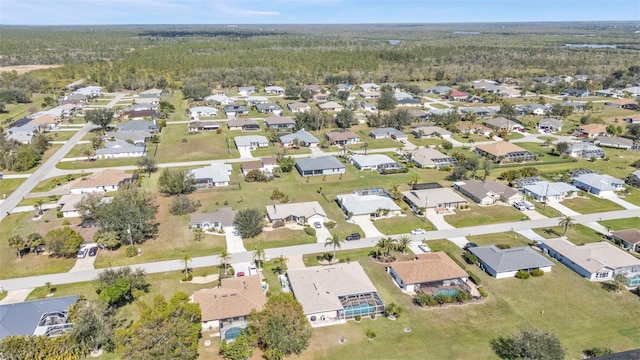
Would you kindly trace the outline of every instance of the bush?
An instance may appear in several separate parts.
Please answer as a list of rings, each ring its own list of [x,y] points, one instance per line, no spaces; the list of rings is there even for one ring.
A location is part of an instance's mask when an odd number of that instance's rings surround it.
[[[475,264],[478,262],[478,258],[475,255],[468,251],[465,251],[462,256],[466,263],[467,262],[469,264]]]
[[[497,248],[502,249],[510,249],[511,247],[511,245],[503,243],[499,243],[495,245]]]
[[[285,224],[284,221],[280,220],[276,221],[272,224],[273,229],[274,228],[275,229],[279,228],[284,227]]]
[[[448,165],[444,166],[442,166],[438,168],[439,171],[443,171],[447,172],[452,170],[452,167]]]
[[[481,280],[476,274],[469,271],[467,271],[469,278],[474,284],[479,285],[480,285],[481,281]]]
[[[304,230],[305,233],[310,236],[315,236],[316,234],[316,230],[313,228],[309,227],[305,227]]]
[[[372,320],[375,320],[376,316],[375,314],[371,314],[370,316]]]
[[[359,321],[357,322],[361,321],[361,316],[359,315],[357,315],[354,317],[355,321]]]
[[[367,329],[365,333],[365,334],[369,340],[370,338],[371,340],[376,338],[376,332],[371,329]]]
[[[173,199],[170,205],[169,211],[173,215],[183,215],[191,213],[197,210],[201,205],[199,201],[194,201],[183,195],[179,195]]]
[[[56,212],[56,217],[59,218],[63,218],[64,214],[63,216],[63,212],[59,211]]]
[[[66,220],[63,220],[61,224],[64,226],[70,225],[70,221],[68,219],[64,219]]]
[[[488,293],[484,287],[483,286],[479,286],[478,289],[478,291],[483,298],[484,298],[488,297]]]
[[[324,225],[327,229],[331,230],[331,229],[335,228],[336,224],[337,226],[336,222],[330,221],[326,222],[325,221]]]
[[[403,309],[398,305],[394,303],[389,303],[385,308],[385,312],[387,317],[388,316],[398,317],[400,313],[401,313]]]
[[[595,347],[583,351],[583,354],[588,358],[601,356],[611,354],[613,353],[612,349],[604,347]]]
[[[524,270],[520,270],[516,273],[515,277],[519,279],[528,279],[530,276],[529,272]]]
[[[447,150],[451,150],[453,148],[453,144],[447,141],[446,141],[441,144],[441,145],[443,149]]]
[[[132,245],[128,245],[125,249],[125,255],[128,257],[133,257],[137,256],[138,252],[138,250],[136,246]]]
[[[382,175],[393,174],[408,173],[408,168],[404,167],[405,168],[397,169],[384,169],[380,172]]]
[[[535,270],[531,271],[531,275],[535,277],[539,277],[544,275],[544,271],[540,269],[533,269]]]

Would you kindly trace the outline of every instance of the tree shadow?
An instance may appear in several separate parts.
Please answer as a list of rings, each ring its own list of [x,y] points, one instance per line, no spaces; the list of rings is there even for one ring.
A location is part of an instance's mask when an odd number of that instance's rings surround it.
[[[562,235],[554,229],[550,228],[549,228],[542,230],[546,233],[545,234],[551,235],[560,236]]]

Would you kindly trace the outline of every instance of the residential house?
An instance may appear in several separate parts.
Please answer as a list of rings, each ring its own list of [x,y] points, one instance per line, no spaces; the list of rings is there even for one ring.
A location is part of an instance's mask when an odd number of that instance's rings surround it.
[[[562,131],[562,127],[563,123],[561,118],[557,118],[545,117],[540,120],[537,124],[537,128],[539,132],[558,132]]]
[[[335,102],[331,101],[317,105],[323,111],[339,111],[343,110],[343,106]]]
[[[331,145],[345,146],[346,145],[359,143],[360,139],[358,135],[348,130],[344,130],[340,131],[334,130],[325,135]]]
[[[309,104],[300,102],[295,102],[287,104],[287,108],[293,113],[303,113],[310,112],[311,108]]]
[[[380,97],[380,93],[375,91],[362,91],[358,93],[359,96],[365,99],[377,99]]]
[[[365,83],[358,86],[364,91],[376,91],[380,90],[381,87],[378,85],[374,83]]]
[[[329,100],[329,95],[322,93],[314,93],[312,97],[312,101],[319,102],[324,102]]]
[[[73,94],[78,94],[83,95],[89,97],[99,97],[102,93],[102,87],[98,86],[89,86],[85,87],[79,88],[73,91]]]
[[[486,137],[490,136],[493,132],[493,130],[492,129],[482,125],[478,124],[461,124],[457,126],[457,130],[461,132],[462,133],[473,133],[481,135]]]
[[[640,260],[627,252],[617,247],[606,241],[589,243],[582,245],[576,245],[564,238],[556,238],[554,239],[545,239],[539,240],[539,246],[545,253],[554,258],[580,275],[591,281],[606,281],[613,280],[617,274],[623,274],[627,280],[627,286],[632,287],[637,287],[640,283]]]
[[[220,335],[220,339],[230,343],[240,335],[242,330],[247,328],[249,315],[254,311],[261,311],[266,303],[265,291],[259,275],[225,278],[220,280],[220,286],[196,291],[190,296],[190,301],[198,304],[201,310],[201,329],[218,330]]]
[[[278,95],[284,94],[285,91],[284,88],[277,86],[268,86],[264,88],[264,92],[267,94]]]
[[[27,301],[9,303],[0,305],[0,340],[12,336],[34,336],[41,335],[51,337],[55,337],[72,328],[73,324],[69,322],[69,309],[78,302],[79,296],[74,295],[72,296],[57,297]]]
[[[413,95],[410,94],[405,92],[400,91],[396,91],[393,95],[394,97],[397,101],[407,99],[413,99]]]
[[[115,128],[120,132],[129,131],[147,131],[151,133],[155,133],[159,132],[159,127],[157,126],[155,121],[131,120],[133,121],[124,122],[116,125],[115,124]]]
[[[312,92],[313,93],[319,93],[323,90],[322,86],[315,84],[309,84],[311,85],[307,85],[303,86],[303,90],[307,90]]]
[[[600,90],[596,90],[595,92],[595,96],[612,97],[618,97],[619,95],[619,91],[612,89],[602,89]]]
[[[640,108],[637,101],[630,99],[617,99],[613,100],[605,101],[604,105],[625,109],[632,110],[639,110]]]
[[[511,87],[501,86],[495,86],[495,87],[492,92],[487,90],[490,88],[486,88],[485,91],[494,93],[500,97],[505,98],[511,98],[520,97],[522,94],[522,90]]]
[[[578,157],[586,159],[599,159],[605,157],[606,153],[602,149],[597,146],[590,143],[584,142],[579,143],[570,143],[565,153],[570,155],[572,157]]]
[[[418,126],[412,129],[412,134],[417,138],[433,138],[431,137],[447,139],[451,137],[452,133],[449,131],[438,126]]]
[[[160,100],[160,96],[148,95],[140,95],[134,98],[134,102],[137,104],[145,104],[156,105],[154,108],[157,108],[157,105],[159,105]]]
[[[99,159],[118,158],[143,157],[146,153],[146,147],[144,142],[140,145],[135,145],[130,143],[125,140],[116,140],[103,143],[105,147],[95,150],[95,157]]]
[[[235,101],[235,100],[226,96],[225,94],[220,94],[222,95],[213,95],[205,97],[204,100],[208,102],[216,103],[222,106],[234,105]]]
[[[69,190],[71,194],[82,194],[94,192],[108,192],[117,191],[120,185],[129,182],[133,179],[133,175],[125,173],[123,170],[110,169],[106,169],[78,179],[71,183]]]
[[[290,134],[280,135],[279,138],[281,144],[286,147],[293,147],[297,142],[299,146],[315,147],[319,144],[319,140],[311,134],[304,129],[302,129]]]
[[[255,106],[257,111],[260,113],[270,113],[278,116],[282,115],[283,111],[281,107],[279,105],[270,103],[265,103],[261,104],[258,104]]]
[[[247,136],[238,136],[234,138],[235,143],[238,150],[248,150],[250,151],[255,149],[260,148],[268,147],[269,141],[265,136],[259,135],[249,135]]]
[[[228,118],[233,118],[237,116],[248,115],[250,111],[249,108],[243,105],[228,105],[223,107],[223,110],[225,114]]]
[[[50,130],[57,128],[61,120],[59,116],[52,115],[50,114],[42,113],[37,116],[33,116],[33,118],[30,122],[30,124],[36,125],[43,129]]]
[[[403,214],[402,210],[389,196],[369,194],[370,195],[362,195],[356,191],[351,194],[344,194],[336,196],[338,204],[346,215],[350,217],[355,216],[367,215],[371,218],[387,217],[398,216]]]
[[[433,188],[429,189],[423,189],[419,190],[415,189],[402,192],[403,199],[410,207],[415,214],[424,214],[424,211],[430,209],[435,209],[438,213],[447,212],[468,205],[468,201],[449,188]]]
[[[146,142],[151,139],[152,135],[149,131],[141,130],[131,130],[129,131],[120,131],[107,133],[105,137],[105,141],[119,140],[127,142],[136,146],[140,146],[144,147]]]
[[[450,93],[447,95],[449,100],[454,101],[467,101],[471,96],[472,95],[466,92],[454,90],[454,91]]]
[[[244,99],[247,105],[252,105],[267,104],[269,100],[267,97],[263,96],[249,96]]]
[[[191,170],[191,174],[193,174],[195,180],[194,183],[194,188],[198,190],[222,186],[228,186],[230,183],[230,176],[232,172],[232,166],[229,164],[213,164],[208,166]]]
[[[398,170],[404,167],[386,155],[380,154],[373,154],[367,155],[355,154],[351,156],[350,161],[357,169],[362,170],[375,170],[381,172],[385,170]]]
[[[378,109],[377,108],[375,105],[365,101],[361,102],[360,101],[359,106],[365,111],[374,113],[372,112],[374,112]]]
[[[593,123],[591,124],[580,125],[579,133],[578,137],[584,137],[593,139],[599,136],[607,135],[606,126],[603,124],[597,124]]]
[[[629,150],[633,149],[634,141],[631,139],[615,136],[599,136],[594,140],[594,144],[603,147],[607,147]]]
[[[640,170],[637,170],[633,172],[632,173],[628,178],[627,176],[626,183],[627,183],[633,186],[640,187]]]
[[[545,272],[550,272],[551,268],[554,264],[542,255],[537,252],[532,248],[528,246],[504,249],[500,249],[494,245],[486,246],[474,247],[467,249],[478,258],[478,266],[490,275],[498,279],[514,277],[519,270],[530,272],[534,270],[541,270]]]
[[[388,127],[386,128],[378,128],[371,130],[370,135],[373,139],[379,139],[390,138],[399,141],[408,141],[408,135],[399,130],[395,128]]]
[[[458,191],[480,205],[492,205],[500,202],[506,204],[510,205],[522,199],[522,195],[517,190],[495,181],[488,181],[482,182],[474,180],[466,180],[454,183],[454,189]]]
[[[426,111],[418,109],[410,109],[412,110],[408,110],[409,114],[415,119],[420,121],[424,121],[428,119],[429,115]]]
[[[130,120],[138,121],[140,120],[144,120],[149,118],[153,119],[157,117],[158,114],[156,110],[152,109],[139,110],[135,110],[129,109],[131,110],[125,110],[124,113],[124,117]]]
[[[69,194],[62,195],[58,201],[59,211],[62,212],[64,218],[74,218],[79,217],[83,215],[78,208],[78,205],[81,201],[87,194],[75,194],[71,193]]]
[[[249,95],[257,92],[256,88],[253,86],[246,86],[244,87],[239,87],[237,91],[239,96],[247,96]]]
[[[548,112],[549,108],[547,106],[539,104],[522,104],[524,105],[520,105],[516,106],[516,111],[517,109],[520,114],[521,115],[544,115]]]
[[[562,182],[558,182],[538,181],[531,184],[525,185],[522,187],[522,191],[525,195],[533,197],[537,202],[546,202],[550,201],[555,202],[559,202],[567,198],[572,198],[576,196],[578,192],[577,188],[569,184]]]
[[[292,222],[304,224],[309,224],[317,222],[324,223],[327,218],[326,212],[317,201],[313,201],[309,202],[276,204],[266,206],[267,216],[268,222],[273,223],[278,221],[287,222]]]
[[[640,86],[633,86],[631,87],[625,88],[621,90],[624,93],[630,95],[628,96],[636,97],[640,96]]]
[[[562,106],[569,107],[573,108],[573,112],[584,112],[586,109],[586,103],[582,102],[566,101],[552,105],[555,106]]]
[[[61,105],[65,105],[70,104],[75,105],[80,107],[87,103],[88,99],[86,95],[78,94],[70,94],[62,96],[58,100],[58,104]]]
[[[296,160],[296,168],[301,176],[315,176],[334,175],[343,174],[346,172],[346,168],[344,164],[334,156],[322,156],[318,157],[313,157]]]
[[[408,98],[404,98],[406,99],[397,100],[396,103],[398,107],[422,107],[422,102],[418,99]]]
[[[197,228],[201,228],[205,231],[220,231],[227,227],[232,227],[236,213],[238,212],[229,207],[223,207],[214,212],[206,213],[192,213],[190,219],[190,229],[192,230]]]
[[[477,145],[474,150],[474,151],[482,156],[499,163],[534,161],[537,160],[537,155],[510,142],[504,141],[499,141],[493,143]]]
[[[329,266],[320,266],[289,269],[286,274],[296,300],[302,305],[303,311],[312,327],[340,324],[356,317],[368,317],[372,315],[384,315],[384,303],[379,296],[375,287],[358,262],[341,263]]]
[[[352,85],[348,83],[343,83],[345,84],[337,84],[336,87],[336,91],[338,92],[345,91],[349,91],[353,90],[353,86]]]
[[[470,288],[467,282],[469,275],[444,252],[440,251],[426,254],[419,254],[414,260],[400,261],[393,263],[387,267],[387,271],[398,286],[405,292],[410,293],[425,293],[430,294],[445,289],[460,289],[466,291]]]
[[[457,162],[457,158],[446,155],[435,149],[431,148],[421,148],[412,153],[411,160],[415,165],[421,168],[438,168],[442,166],[454,166]]]
[[[227,125],[229,130],[240,130],[244,132],[253,131],[260,131],[260,126],[258,122],[254,120],[250,119],[233,119],[227,121]]]
[[[563,96],[579,97],[580,98],[587,97],[591,95],[588,89],[568,89],[561,92],[560,95]]]
[[[208,106],[196,106],[198,107],[193,107],[189,110],[191,119],[196,119],[200,117],[210,117],[217,116],[218,112],[218,109],[214,107]]]
[[[275,168],[279,167],[276,157],[263,157],[259,161],[249,162],[245,162],[241,163],[241,172],[245,177],[250,171],[254,170],[258,170],[264,174],[272,174]]]
[[[190,121],[188,124],[188,131],[191,133],[201,131],[209,131],[218,130],[220,127],[220,123],[216,121],[207,121],[193,120],[195,121]]]
[[[471,87],[474,89],[484,89],[489,86],[495,85],[499,84],[496,81],[484,79],[480,79],[480,80],[473,81]]]
[[[573,185],[583,190],[600,197],[614,196],[617,191],[621,191],[623,188],[624,181],[621,180],[606,174],[590,173],[577,176],[573,178]]]
[[[487,119],[483,121],[484,125],[497,131],[512,131],[514,128],[523,126],[521,124],[515,121],[502,117],[496,117],[494,118]]]
[[[25,144],[30,144],[34,136],[38,133],[39,129],[39,125],[35,124],[27,123],[26,124],[19,126],[10,127],[7,131],[6,139],[10,140],[14,140],[20,143]]]
[[[610,237],[615,243],[619,243],[623,249],[635,252],[640,253],[640,229],[634,228],[636,229],[629,229],[611,232]]]
[[[286,117],[274,115],[265,119],[265,124],[268,130],[283,131],[293,131],[295,127],[295,121],[290,117]]]
[[[443,96],[447,94],[448,92],[452,92],[454,89],[450,87],[446,86],[436,86],[425,90],[426,93],[430,93],[437,94]]]

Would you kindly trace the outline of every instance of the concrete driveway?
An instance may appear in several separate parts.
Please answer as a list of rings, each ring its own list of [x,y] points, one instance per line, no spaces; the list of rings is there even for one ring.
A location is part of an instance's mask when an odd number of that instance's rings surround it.
[[[374,225],[370,219],[368,215],[360,215],[352,217],[352,221],[361,228],[364,233],[364,237],[377,237],[384,236]]]
[[[100,256],[100,252],[107,250],[102,249],[98,249],[97,255],[90,257],[88,254],[89,249],[98,245],[95,243],[90,243],[81,245],[86,249],[87,253],[84,258],[76,258],[76,261],[73,267],[68,272],[77,272],[90,270],[94,270],[94,264],[97,256]]]
[[[437,230],[451,229],[455,228],[453,226],[446,222],[446,221],[443,214],[439,214],[436,212],[427,210],[427,219],[434,225]]]
[[[548,205],[559,211],[564,215],[571,216],[577,216],[581,214],[557,202],[549,202]]]
[[[317,243],[325,243],[327,238],[332,238],[332,235],[326,227],[325,227],[323,223],[320,228],[315,228],[316,232]]]
[[[632,209],[640,209],[637,205],[632,204],[622,199],[616,195],[612,194],[613,195],[608,195],[604,196],[604,198],[624,207],[624,208],[629,210]]]
[[[243,241],[240,235],[233,226],[228,227],[224,227],[224,229],[227,247],[227,251],[231,254],[244,252],[248,251],[244,247]]]
[[[528,216],[530,220],[533,220],[546,219],[547,217],[541,214],[534,210],[523,210],[522,212],[524,215]]]
[[[241,158],[253,158],[253,156],[250,150],[246,149],[242,148],[244,149],[239,149],[240,157]]]
[[[7,295],[4,299],[0,300],[0,305],[16,303],[23,302],[34,289],[35,288],[27,288],[25,289],[21,289],[8,291]]]

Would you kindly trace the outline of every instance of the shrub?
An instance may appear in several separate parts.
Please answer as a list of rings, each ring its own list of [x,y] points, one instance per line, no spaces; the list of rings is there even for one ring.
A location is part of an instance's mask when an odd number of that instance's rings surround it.
[[[305,227],[304,230],[305,233],[310,236],[315,236],[316,234],[316,230],[313,228],[309,227]]]
[[[370,316],[372,320],[375,320],[376,316],[376,314],[371,314]]]
[[[330,221],[326,222],[325,221],[324,225],[327,229],[331,230],[331,229],[335,228],[336,224],[337,226],[336,222]]]
[[[389,316],[398,317],[400,313],[401,313],[403,309],[398,305],[394,303],[389,303],[385,308],[386,316]]]
[[[497,248],[502,249],[510,249],[511,247],[511,245],[503,243],[499,243],[495,245]]]
[[[357,315],[354,317],[355,321],[361,321],[361,316],[359,315]]]
[[[447,141],[446,141],[441,144],[441,145],[443,149],[447,150],[451,150],[453,148],[453,144]]]
[[[531,271],[531,275],[535,277],[539,277],[544,275],[544,271],[540,269],[533,269],[535,270]]]
[[[612,349],[604,347],[595,347],[583,351],[583,354],[588,358],[601,356],[611,354],[613,353]]]
[[[65,226],[70,225],[70,221],[67,219],[66,219],[62,221],[62,225]]]
[[[191,213],[197,210],[197,209],[202,204],[197,200],[194,201],[183,195],[179,195],[173,199],[170,205],[169,211],[173,215],[183,215]]]
[[[467,262],[469,264],[474,264],[478,262],[478,259],[475,255],[468,251],[465,251],[462,256],[466,263]]]
[[[138,252],[138,251],[137,247],[133,245],[130,245],[125,248],[125,256],[129,257],[133,257],[137,256]]]
[[[280,220],[276,221],[272,224],[273,229],[274,228],[275,229],[279,228],[284,227],[285,224],[284,221]]]
[[[365,333],[368,339],[375,339],[376,337],[376,332],[371,329],[367,329]]]
[[[519,279],[528,279],[530,276],[529,272],[528,272],[525,270],[520,270],[516,273],[515,277]]]
[[[478,289],[478,291],[483,298],[484,298],[488,297],[488,293],[484,287],[483,286],[479,286]]]
[[[481,280],[476,274],[469,271],[467,271],[469,278],[474,284],[479,285],[480,285],[481,281]]]
[[[63,218],[64,215],[63,214],[61,211],[57,211],[59,212],[56,212],[56,217],[59,218]]]

